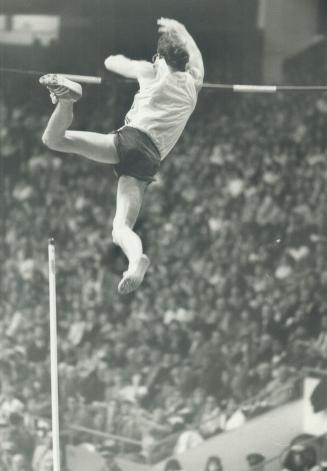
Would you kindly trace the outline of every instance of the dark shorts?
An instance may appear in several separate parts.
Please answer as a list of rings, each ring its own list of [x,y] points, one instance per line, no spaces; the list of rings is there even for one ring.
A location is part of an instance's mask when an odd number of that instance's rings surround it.
[[[120,161],[119,163],[114,165],[114,170],[118,176],[127,175],[149,183],[155,180],[154,176],[158,172],[160,165],[160,154],[157,148],[151,139],[143,132],[130,126],[126,126],[115,132],[115,143]]]

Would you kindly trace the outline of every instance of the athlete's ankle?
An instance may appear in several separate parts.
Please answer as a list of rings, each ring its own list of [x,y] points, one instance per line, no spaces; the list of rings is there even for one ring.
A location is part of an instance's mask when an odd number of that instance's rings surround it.
[[[149,259],[147,255],[143,253],[141,253],[140,256],[134,258],[130,260],[129,259],[128,271],[130,272],[138,269],[141,263],[142,262],[146,259],[148,262],[149,260]]]
[[[143,254],[142,253],[139,257],[135,258],[129,260],[128,267],[128,271],[130,271],[135,270],[138,266],[142,257]]]

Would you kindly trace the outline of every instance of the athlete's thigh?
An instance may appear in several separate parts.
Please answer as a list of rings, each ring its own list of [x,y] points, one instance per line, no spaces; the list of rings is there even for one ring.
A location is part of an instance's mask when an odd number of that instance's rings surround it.
[[[105,134],[83,131],[72,131],[68,130],[65,134],[62,144],[64,152],[66,152],[78,154],[95,161],[111,164],[115,164],[119,162],[119,158],[114,141],[115,134]]]
[[[116,212],[114,222],[115,225],[127,225],[132,228],[133,228],[139,214],[142,204],[144,193],[147,186],[147,183],[130,176],[120,176],[118,183],[117,191]]]

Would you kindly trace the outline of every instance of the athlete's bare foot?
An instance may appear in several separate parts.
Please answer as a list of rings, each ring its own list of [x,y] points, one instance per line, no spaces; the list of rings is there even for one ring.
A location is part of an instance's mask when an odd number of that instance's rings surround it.
[[[60,100],[66,100],[74,102],[81,98],[82,94],[82,89],[81,85],[68,79],[62,75],[58,74],[49,74],[42,76],[39,80],[40,84],[46,87],[50,92],[50,96],[53,103],[56,104]]]
[[[144,278],[146,272],[150,264],[149,258],[144,254],[143,254],[137,263],[136,263],[125,272],[124,271],[123,277],[118,286],[118,290],[120,294],[128,294],[132,292],[138,288],[141,284]]]

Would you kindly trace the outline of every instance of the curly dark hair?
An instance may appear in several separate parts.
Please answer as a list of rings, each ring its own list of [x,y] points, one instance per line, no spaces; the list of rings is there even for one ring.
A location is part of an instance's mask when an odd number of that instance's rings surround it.
[[[185,71],[186,65],[189,60],[189,55],[183,43],[180,39],[178,35],[175,31],[170,31],[162,34],[159,38],[158,42],[157,53],[165,59],[166,63],[176,71]]]

